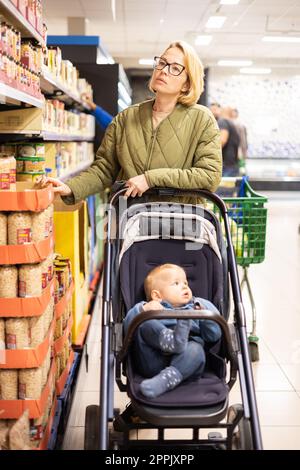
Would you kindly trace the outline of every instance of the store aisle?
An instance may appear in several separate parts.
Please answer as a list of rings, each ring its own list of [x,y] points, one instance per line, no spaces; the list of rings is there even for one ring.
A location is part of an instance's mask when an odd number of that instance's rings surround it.
[[[260,265],[252,265],[249,270],[249,276],[255,297],[257,310],[260,359],[253,367],[264,445],[265,449],[300,449],[300,309],[297,290],[300,271],[300,238],[298,231],[300,216],[299,193],[273,193],[266,194],[270,199],[268,217],[266,260]],[[87,343],[90,356],[88,373],[86,373],[84,360],[82,361],[74,399],[64,441],[64,449],[83,449],[85,406],[99,402],[100,310],[96,309],[89,332]],[[115,384],[115,405],[123,408],[128,401],[126,394],[120,393]],[[239,388],[237,383],[231,395],[231,402],[239,402]],[[150,437],[150,431],[139,432],[139,437]],[[245,297],[246,311],[250,312],[248,302]],[[168,433],[170,438],[175,436],[173,430]],[[100,296],[97,301],[100,308]]]

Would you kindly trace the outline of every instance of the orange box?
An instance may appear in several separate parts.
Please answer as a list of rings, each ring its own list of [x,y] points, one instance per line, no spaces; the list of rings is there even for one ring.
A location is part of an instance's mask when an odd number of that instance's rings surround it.
[[[71,300],[74,289],[74,282],[72,281],[66,293],[55,306],[55,315],[56,319],[59,319],[65,310],[70,300]]]
[[[0,317],[27,317],[40,316],[45,310],[50,301],[51,297],[54,292],[54,278],[47,287],[43,291],[42,295],[39,297],[17,298],[0,298]]]
[[[57,396],[60,396],[62,393],[68,377],[70,371],[74,360],[74,351],[72,350],[69,357],[66,367],[59,378],[56,382],[56,392]]]
[[[57,400],[55,396],[52,407],[46,427],[43,434],[43,437],[38,448],[34,448],[31,450],[47,450],[48,444],[55,414],[56,410],[57,402]]]
[[[36,243],[31,243],[20,245],[0,245],[0,264],[2,265],[6,264],[10,265],[19,264],[27,264],[40,262],[47,258],[53,251],[54,247],[54,237],[52,234],[51,236],[46,238],[46,239]]]
[[[16,191],[0,191],[0,211],[31,211],[38,212],[43,210],[47,208],[53,202],[54,198],[54,193],[51,185],[43,189],[34,189],[34,183],[30,182],[16,182]]]
[[[49,396],[51,388],[50,386],[55,378],[55,360],[53,360],[51,368],[49,374],[48,379],[41,396],[39,400],[0,400],[1,419],[18,419],[24,412],[27,408],[29,411],[29,419],[33,419],[41,417],[43,414],[47,405],[48,396]]]
[[[54,348],[55,354],[57,354],[61,352],[63,350],[65,342],[67,341],[68,337],[71,332],[71,330],[73,322],[73,318],[74,317],[70,316],[66,327],[64,331],[62,336],[55,341],[54,342]]]
[[[38,346],[34,349],[10,350],[6,350],[2,351],[2,355],[5,359],[5,363],[0,362],[0,369],[6,369],[33,368],[40,367],[43,363],[46,357],[49,347],[52,343],[54,334],[56,320],[54,318],[47,335],[43,342]]]

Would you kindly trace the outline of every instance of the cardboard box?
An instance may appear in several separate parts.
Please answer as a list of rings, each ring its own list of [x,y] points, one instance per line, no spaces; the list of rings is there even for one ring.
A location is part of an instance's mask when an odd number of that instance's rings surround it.
[[[43,110],[41,109],[32,107],[27,109],[19,109],[7,111],[2,111],[0,114],[0,128],[2,132],[8,132],[22,131],[30,134],[31,133],[41,132],[43,128]]]
[[[74,343],[78,334],[81,321],[83,317],[88,311],[89,278],[88,257],[88,240],[87,236],[88,228],[88,221],[87,206],[85,202],[72,206],[67,206],[61,201],[57,201],[54,206],[55,210],[54,215],[55,239],[55,251],[70,259],[72,267],[72,273],[74,285],[73,304],[73,318],[72,339]]]

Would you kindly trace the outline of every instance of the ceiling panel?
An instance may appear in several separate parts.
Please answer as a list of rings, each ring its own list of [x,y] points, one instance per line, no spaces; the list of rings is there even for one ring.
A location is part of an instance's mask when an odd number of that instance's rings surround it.
[[[213,38],[211,46],[195,47],[204,62],[215,63],[220,57],[233,58],[248,58],[285,63],[285,59],[299,59],[299,44],[278,44],[264,43],[260,40],[265,34],[272,35],[289,34],[300,36],[300,0],[241,0],[237,6],[220,6],[219,0],[116,0],[116,21],[113,21],[111,0],[44,0],[46,21],[49,34],[67,34],[67,16],[84,16],[88,19],[87,34],[99,35],[112,55],[126,58],[127,63],[132,58],[135,67],[138,58],[161,52],[172,40],[184,39],[193,44],[197,34],[211,34]],[[225,15],[227,19],[222,29],[212,30],[204,28],[209,15]]]

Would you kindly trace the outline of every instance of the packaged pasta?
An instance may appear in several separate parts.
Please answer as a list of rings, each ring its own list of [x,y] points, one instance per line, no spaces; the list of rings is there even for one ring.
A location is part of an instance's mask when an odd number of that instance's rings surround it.
[[[43,240],[49,236],[49,219],[48,214],[46,210],[43,211],[35,213],[32,214],[32,241],[36,243]]]
[[[25,318],[11,318],[6,320],[5,324],[6,336],[6,349],[24,349],[30,347],[30,340],[29,319]]]
[[[22,415],[12,426],[9,431],[9,445],[11,450],[30,450],[30,433],[29,412],[27,408]]]
[[[18,269],[14,266],[9,265],[5,266],[0,266],[0,298],[13,298],[18,296]]]
[[[40,398],[42,391],[42,368],[24,369],[19,370],[19,399],[29,399],[36,400]]]
[[[0,351],[5,349],[5,320],[2,318],[0,318]]]
[[[0,245],[6,245],[7,243],[7,215],[4,213],[0,213]]]
[[[30,344],[31,348],[35,348],[40,345],[43,341],[45,336],[45,322],[44,315],[42,315],[37,317],[33,317],[29,319],[30,339]]]
[[[0,369],[0,399],[3,400],[14,400],[18,399],[18,371],[16,370],[4,369]]]
[[[42,280],[41,267],[39,263],[38,264],[26,265],[22,265],[19,269],[19,297],[38,297],[42,295]]]
[[[32,242],[32,219],[30,213],[26,212],[13,212],[8,217],[8,245],[18,245]]]

